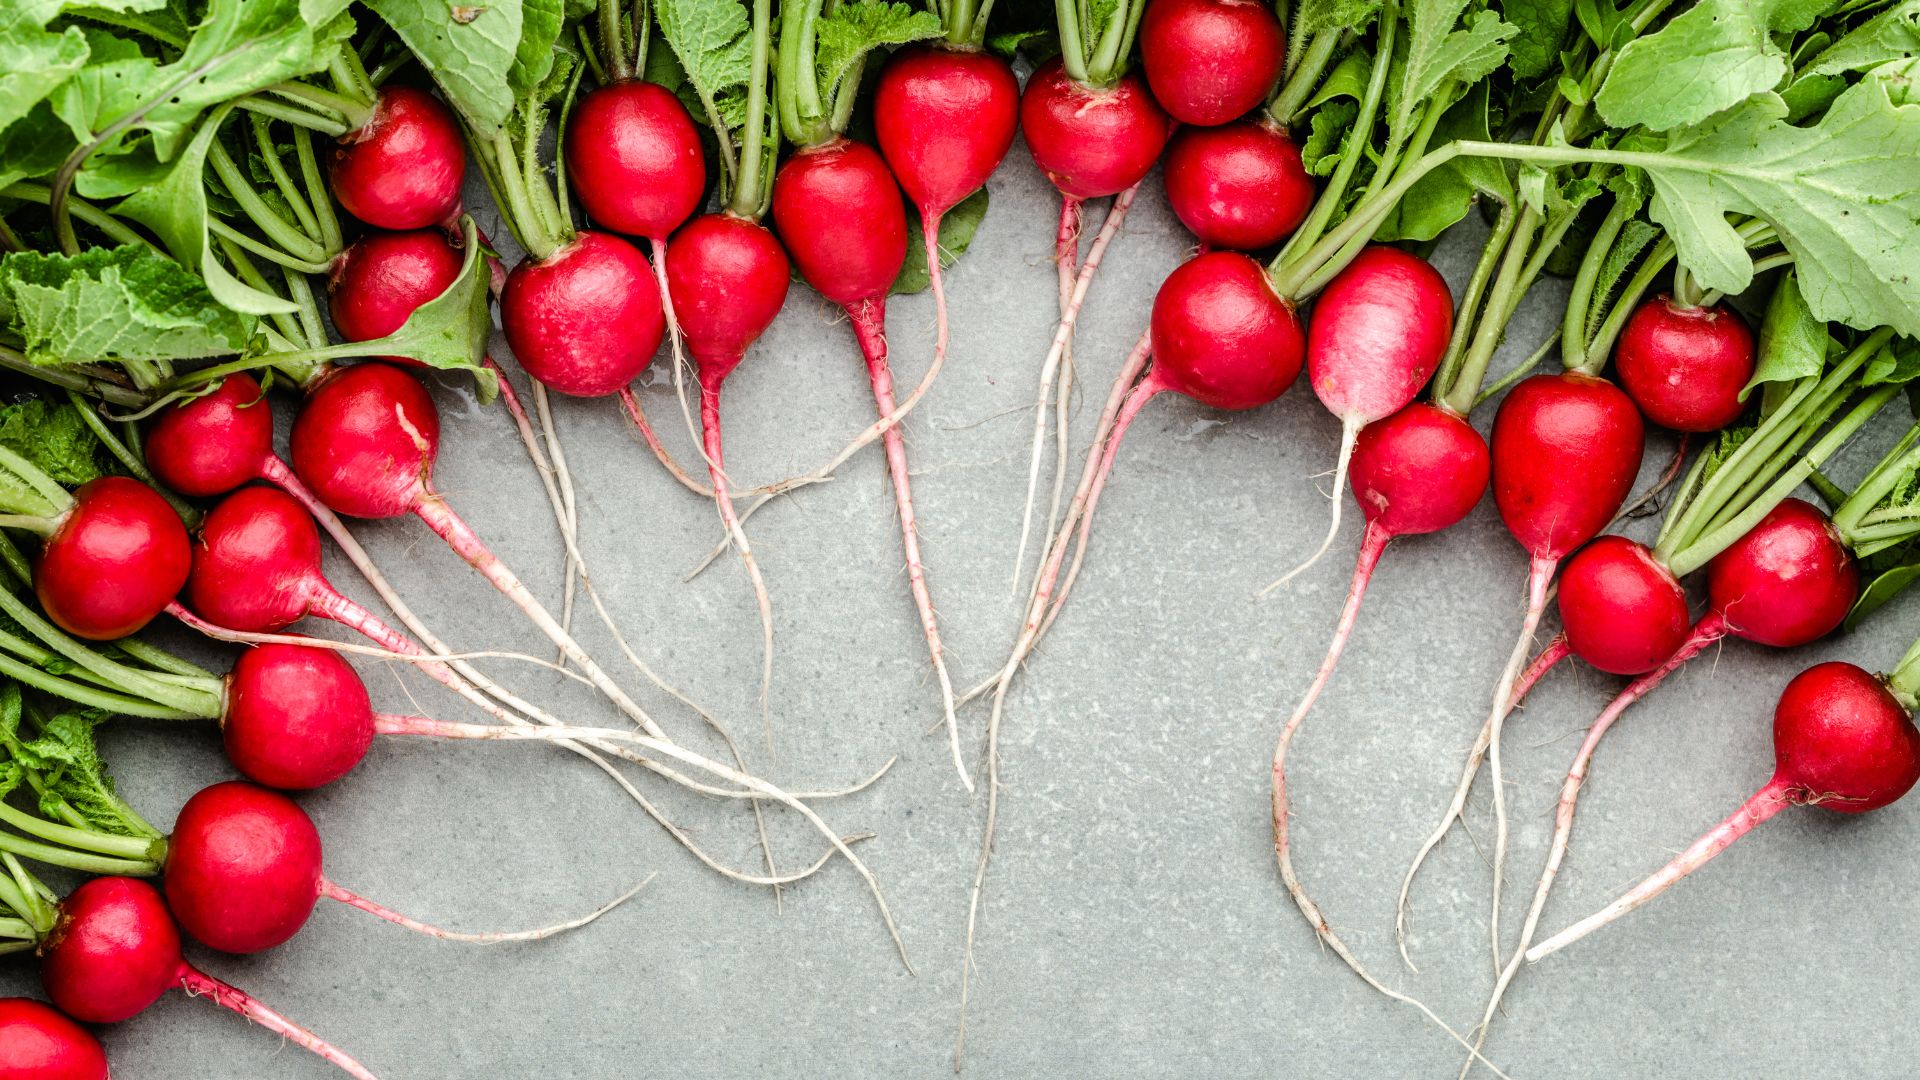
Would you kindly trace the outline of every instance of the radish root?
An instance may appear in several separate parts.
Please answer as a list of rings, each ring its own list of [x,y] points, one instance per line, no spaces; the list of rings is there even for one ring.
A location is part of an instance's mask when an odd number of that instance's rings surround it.
[[[322,896],[339,901],[406,929],[442,940],[467,943],[494,944],[540,940],[587,925],[637,895],[656,876],[650,873],[645,879],[621,895],[583,916],[561,923],[526,931],[510,932],[462,933],[443,929],[409,917],[359,895],[324,877],[320,881],[319,889]]]
[[[1335,484],[1331,494],[1332,508],[1330,526],[1321,545],[1309,558],[1261,590],[1259,596],[1264,597],[1314,565],[1327,553],[1338,534],[1342,518],[1343,496],[1350,464],[1357,437],[1364,425],[1362,418],[1354,414],[1343,418],[1342,435],[1335,474]]]

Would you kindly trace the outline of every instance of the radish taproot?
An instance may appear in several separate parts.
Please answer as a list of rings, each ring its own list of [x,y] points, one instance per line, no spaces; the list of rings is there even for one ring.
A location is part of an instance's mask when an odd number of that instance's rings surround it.
[[[92,1034],[46,1003],[26,998],[0,998],[0,1075],[12,1080],[108,1080],[108,1062],[103,1048]]]

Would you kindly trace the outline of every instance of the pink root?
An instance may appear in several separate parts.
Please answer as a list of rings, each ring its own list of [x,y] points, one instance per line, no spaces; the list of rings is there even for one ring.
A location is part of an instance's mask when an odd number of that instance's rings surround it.
[[[1497,975],[1503,964],[1499,931],[1504,864],[1508,833],[1501,751],[1501,736],[1505,718],[1513,706],[1513,687],[1521,672],[1549,598],[1549,590],[1558,565],[1558,559],[1535,556],[1530,559],[1526,612],[1518,640],[1500,679],[1489,715],[1490,725],[1488,759],[1495,817],[1495,830],[1489,926],[1494,971]]]
[[[705,498],[713,498],[714,489],[699,482],[690,475],[661,443],[650,424],[630,387],[623,387],[617,394],[627,415],[654,456],[683,487]]]
[[[749,543],[734,509],[725,472],[719,411],[721,380],[702,378],[701,383],[701,423],[704,454],[710,465],[713,499],[725,529],[737,551],[752,585],[761,623],[763,656],[760,700],[767,739],[771,745],[770,696],[774,642],[773,620],[769,593]]]
[[[374,1074],[349,1055],[242,991],[183,962],[177,979],[178,985],[191,996],[208,998],[216,1005],[234,1012],[299,1045],[360,1080],[377,1080]]]
[[[650,874],[647,879],[613,900],[584,916],[558,924],[525,931],[507,932],[465,933],[446,930],[411,918],[359,895],[323,877],[318,888],[321,896],[339,901],[403,928],[442,940],[466,943],[493,944],[541,940],[591,923],[637,894],[652,879]]]

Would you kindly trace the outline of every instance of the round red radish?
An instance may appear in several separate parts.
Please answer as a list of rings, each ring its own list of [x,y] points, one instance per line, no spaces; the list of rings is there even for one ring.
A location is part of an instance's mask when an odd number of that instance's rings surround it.
[[[1449,411],[1423,403],[1413,403],[1395,414],[1367,425],[1358,435],[1350,467],[1353,494],[1367,520],[1393,536],[1415,535],[1444,530],[1464,518],[1485,494],[1490,474],[1490,456],[1485,440],[1464,419]]]
[[[1140,182],[1153,167],[1168,142],[1171,123],[1138,75],[1129,72],[1107,88],[1086,87],[1067,76],[1059,58],[1044,63],[1029,79],[1020,100],[1020,127],[1036,164],[1062,194],[1083,200],[1114,195]]]
[[[772,188],[771,212],[777,231],[805,281],[823,296],[842,306],[888,293],[905,260],[907,241],[905,210],[897,183],[878,153],[861,143],[840,139],[799,150],[779,169]]]
[[[1277,293],[1258,262],[1234,252],[1210,252],[1177,266],[1160,285],[1150,323],[1154,345],[1154,368],[1150,377],[1204,405],[1222,409],[1255,409],[1280,396],[1298,379],[1307,344],[1292,306]]]
[[[1281,77],[1286,48],[1285,31],[1271,6],[1259,0],[1150,0],[1140,26],[1140,50],[1146,76],[1156,99],[1176,121],[1189,125],[1214,126],[1236,119],[1262,104],[1273,93]]]
[[[206,516],[193,550],[192,567],[186,590],[186,603],[196,614],[220,626],[247,632],[273,632],[284,628],[308,614],[317,593],[331,592],[321,575],[321,546],[317,526],[305,508],[291,496],[275,487],[245,487],[228,496]]]
[[[112,640],[135,633],[160,613],[185,583],[191,557],[188,536],[178,513],[153,489],[131,478],[108,476],[87,483],[73,493],[73,501],[45,541],[34,577],[35,591],[47,616],[68,633],[90,640]]]
[[[1242,254],[1212,251],[1185,262],[1169,275],[1156,294],[1150,320],[1153,361],[1151,378],[1168,388],[1215,408],[1238,411],[1262,406],[1278,398],[1298,378],[1306,347],[1298,319],[1291,305],[1276,293],[1260,264]]]
[[[1202,244],[1247,252],[1270,247],[1289,237],[1310,211],[1316,194],[1312,178],[1306,173],[1299,150],[1282,127],[1263,119],[1209,127],[1184,127],[1170,141],[1164,170],[1166,194],[1173,213]]]
[[[97,1038],[52,1007],[28,998],[0,998],[0,1078],[7,1080],[108,1080],[107,1057]]]
[[[403,230],[424,228],[450,220],[459,210],[466,163],[466,149],[453,113],[427,91],[405,86],[383,87],[367,124],[341,137],[329,160],[329,184],[340,203],[353,216],[378,229]]]
[[[705,193],[706,176],[698,129],[675,93],[655,83],[631,80],[610,84],[585,95],[574,105],[563,145],[569,180],[591,220],[610,230],[650,239],[665,238],[699,209]]]
[[[340,369],[309,394],[291,432],[290,455],[296,473],[323,503],[338,513],[367,518],[386,518],[412,512],[422,495],[436,453],[440,427],[437,411],[425,387],[413,375],[389,365],[367,363]]]
[[[982,187],[1012,145],[1020,109],[1020,88],[1007,61],[982,50],[920,44],[901,49],[889,60],[874,91],[873,112],[877,141],[891,172],[923,215],[940,215]]]
[[[187,934],[211,948],[232,953],[253,953],[277,946],[292,937],[308,919],[320,896],[321,854],[320,837],[307,814],[285,796],[248,783],[233,781],[207,787],[190,798],[178,815],[169,844],[163,881],[168,906]]]
[[[1842,813],[1861,813],[1881,808],[1903,797],[1920,779],[1920,735],[1908,710],[1890,693],[1882,679],[1850,663],[1826,662],[1803,671],[1784,689],[1776,708],[1774,724],[1776,776],[1792,785],[1795,799]]]
[[[608,233],[582,231],[546,259],[524,259],[508,276],[500,301],[502,328],[517,359],[530,376],[552,390],[573,396],[592,397],[613,393],[626,386],[649,364],[665,333],[664,310],[656,281],[644,255],[632,245]]]
[[[1831,520],[1815,507],[1799,499],[1785,499],[1743,537],[1713,559],[1707,569],[1710,606],[1726,620],[1730,634],[1773,647],[1797,647],[1825,636],[1840,625],[1860,594],[1859,568]]]
[[[1338,417],[1365,423],[1397,413],[1413,400],[1444,355],[1452,329],[1452,300],[1446,281],[1427,261],[1393,247],[1371,246],[1362,250],[1327,286],[1316,301],[1308,328],[1307,359],[1311,383],[1322,403]]]
[[[665,267],[669,290],[688,350],[702,368],[722,378],[737,365],[749,346],[765,332],[783,306],[790,280],[790,265],[785,250],[770,231],[756,222],[726,212],[697,217],[676,234],[667,251]]]
[[[335,650],[266,643],[242,653],[227,676],[226,708],[220,724],[228,760],[247,778],[268,787],[299,790],[321,787],[349,773],[364,757],[375,734],[374,714],[366,688],[349,663]]]
[[[201,498],[224,494],[259,476],[263,462],[273,451],[274,418],[260,385],[244,372],[226,375],[217,387],[206,394],[167,407],[153,420],[144,444],[149,467],[161,483],[182,494]]]
[[[1735,421],[1745,408],[1739,396],[1753,376],[1756,360],[1754,336],[1743,319],[1725,304],[1687,308],[1663,294],[1649,300],[1636,309],[1621,334],[1614,358],[1621,385],[1651,422],[1680,432],[1718,431]]]
[[[1641,675],[1654,669],[1676,653],[1689,636],[1692,622],[1685,593],[1677,579],[1644,546],[1626,538],[1612,535],[1599,537],[1568,560],[1561,573],[1558,606],[1571,651],[1596,668],[1615,675]]]
[[[353,342],[373,340],[396,332],[417,308],[445,292],[457,280],[464,258],[440,230],[425,229],[406,232],[369,234],[347,247],[335,262],[328,281],[330,315],[342,339]],[[405,366],[425,367],[409,357],[384,356],[372,358]]]
[[[1610,521],[1625,499],[1638,472],[1644,446],[1644,429],[1638,410],[1623,392],[1606,380],[1572,372],[1532,376],[1515,386],[1503,401],[1495,420],[1491,443],[1494,499],[1508,530],[1533,558],[1557,560],[1586,542]]]
[[[183,964],[179,931],[159,891],[147,882],[123,877],[105,877],[85,881],[61,902],[58,921],[41,946],[43,984],[53,1004],[66,1014],[86,1023],[117,1023],[140,1013],[178,982]]]

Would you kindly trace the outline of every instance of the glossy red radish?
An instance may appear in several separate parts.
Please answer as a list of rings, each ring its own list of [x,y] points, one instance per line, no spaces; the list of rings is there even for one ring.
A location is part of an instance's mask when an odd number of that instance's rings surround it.
[[[665,333],[666,323],[659,287],[644,255],[634,246],[610,234],[581,231],[548,255],[525,259],[509,273],[500,301],[502,327],[516,358],[529,375],[550,389],[573,396],[594,397],[611,394],[626,386],[649,364]]]
[[[623,80],[606,85],[582,96],[573,106],[563,142],[568,177],[586,213],[598,226],[650,240],[664,239],[699,209],[705,190],[706,172],[697,128],[680,99],[662,85],[638,80]]]
[[[77,637],[100,642],[134,634],[164,609],[185,582],[190,561],[188,537],[178,512],[151,488],[129,477],[107,476],[90,482],[73,491],[69,505],[53,519],[45,519],[45,537],[34,573],[35,591],[43,610],[54,623]]]
[[[1608,906],[1527,951],[1526,960],[1538,961],[1648,902],[1725,850],[1731,843],[1790,805],[1816,806],[1842,813],[1864,813],[1895,803],[1920,780],[1920,730],[1913,724],[1911,704],[1898,699],[1882,679],[1854,665],[1837,661],[1815,665],[1794,678],[1782,692],[1774,716],[1775,771],[1771,779],[1730,816],[1661,869]]]
[[[1650,422],[1681,432],[1708,432],[1723,429],[1741,416],[1746,404],[1740,399],[1756,368],[1755,337],[1743,319],[1724,303],[1702,308],[1685,306],[1662,294],[1639,305],[1628,320],[1615,348],[1615,364],[1620,383]]]
[[[1452,329],[1452,298],[1444,279],[1424,260],[1395,248],[1374,245],[1361,251],[1330,282],[1317,299],[1307,333],[1307,362],[1313,389],[1325,407],[1342,421],[1342,435],[1335,473],[1330,527],[1320,547],[1305,561],[1268,587],[1273,589],[1313,565],[1329,549],[1339,530],[1344,484],[1359,431],[1367,425],[1401,411],[1419,393],[1446,352]]]
[[[1147,79],[1157,100],[1175,120],[1187,125],[1214,126],[1239,118],[1265,102],[1279,84],[1286,53],[1286,33],[1272,7],[1257,0],[1149,0],[1140,27],[1140,51]]]
[[[328,278],[329,310],[336,330],[345,341],[370,341],[398,331],[417,308],[445,292],[457,279],[463,263],[461,254],[440,230],[424,229],[405,232],[372,233],[354,242],[337,258]],[[404,366],[423,366],[409,358],[388,356],[372,358]]]
[[[375,1080],[374,1075],[351,1057],[241,991],[200,971],[182,957],[180,933],[159,891],[144,881],[121,877],[101,877],[82,884],[61,902],[58,920],[41,945],[43,982],[52,1002],[66,1014],[87,1023],[118,1023],[142,1012],[168,990],[178,988],[195,997],[203,997],[316,1054],[359,1080]]]
[[[246,373],[234,373],[203,395],[164,408],[148,427],[144,444],[148,465],[163,484],[181,494],[203,499],[223,494],[262,476],[262,463],[273,455],[273,411],[259,383]]]
[[[1602,536],[1571,557],[1561,573],[1557,604],[1571,650],[1593,667],[1613,675],[1639,675],[1651,670],[1672,655],[1685,640],[1691,624],[1687,598],[1678,580],[1645,546],[1621,536]]]
[[[0,998],[0,1075],[11,1080],[108,1080],[108,1066],[104,1049],[92,1034],[55,1009],[39,1001],[25,998]]]
[[[1204,246],[1254,252],[1271,247],[1288,238],[1307,216],[1317,192],[1304,167],[1299,150],[1283,128],[1268,119],[1238,121],[1216,127],[1184,127],[1169,143],[1164,171],[1167,199],[1174,214]]]
[[[449,221],[459,213],[467,154],[455,116],[444,104],[422,89],[392,84],[380,90],[368,122],[340,137],[327,165],[331,191],[349,213],[369,225],[388,230],[422,229]]]

